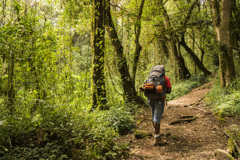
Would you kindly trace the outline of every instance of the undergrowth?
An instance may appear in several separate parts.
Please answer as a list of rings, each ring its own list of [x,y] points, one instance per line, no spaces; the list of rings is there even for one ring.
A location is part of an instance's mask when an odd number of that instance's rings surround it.
[[[107,127],[111,128],[116,131],[121,135],[124,135],[132,131],[134,127],[134,122],[131,110],[132,108],[129,107],[124,105],[117,105],[113,107],[111,107],[109,111],[104,111],[103,113],[99,114],[96,120],[100,122],[100,123],[104,122],[104,126]]]
[[[172,100],[180,97],[181,96],[182,96],[188,93],[193,89],[200,86],[208,81],[208,77],[207,77],[203,74],[197,74],[199,75],[194,75],[189,78],[188,80],[182,81],[182,82],[175,85],[172,85],[172,90],[171,94],[167,95],[167,99],[170,100]]]
[[[220,79],[217,77],[215,80],[215,81],[214,85],[212,89],[207,95],[205,100],[208,105],[211,105],[215,114],[218,114],[219,118],[221,118],[227,116],[232,116],[239,117],[240,113],[240,85],[239,80],[236,81],[232,83],[229,87],[225,88],[222,88],[220,84]]]
[[[44,107],[44,109],[39,109],[32,115],[28,114],[16,113],[12,115],[4,115],[0,116],[0,159],[5,160],[12,159],[10,160],[43,159],[55,160],[74,159],[91,159],[96,160],[101,159],[119,159],[124,158],[127,154],[128,144],[122,144],[117,141],[120,135],[126,134],[132,130],[134,126],[133,120],[131,114],[131,109],[126,105],[113,105],[109,111],[95,111],[89,114],[87,111],[77,109],[74,107],[69,107],[68,104],[56,106],[52,104]]]

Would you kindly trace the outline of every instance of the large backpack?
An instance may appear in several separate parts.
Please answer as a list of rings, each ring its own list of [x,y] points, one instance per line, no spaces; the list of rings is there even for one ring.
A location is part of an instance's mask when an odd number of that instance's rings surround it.
[[[163,99],[166,93],[165,88],[165,81],[166,83],[165,76],[165,70],[163,65],[155,65],[150,72],[150,74],[148,80],[145,81],[143,88],[142,86],[142,91],[144,91],[144,95],[149,99]]]

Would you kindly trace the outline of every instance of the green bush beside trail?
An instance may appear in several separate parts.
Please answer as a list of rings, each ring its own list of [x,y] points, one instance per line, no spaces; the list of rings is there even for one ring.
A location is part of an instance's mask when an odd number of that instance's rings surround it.
[[[215,80],[214,86],[213,87],[211,91],[207,94],[206,101],[207,104],[212,106],[214,112],[216,112],[220,117],[229,116],[239,116],[240,112],[240,86],[239,81],[236,81],[226,88],[221,88],[219,79],[218,76]]]
[[[11,116],[1,117],[0,124],[0,159],[16,159],[20,160],[31,159],[59,159],[57,160],[66,159],[118,159],[125,156],[128,148],[127,144],[116,143],[120,134],[125,134],[129,132],[133,129],[133,120],[127,106],[112,106],[112,109],[108,111],[94,111],[90,114],[85,110],[80,111],[73,107],[66,106],[53,106],[44,107],[44,110],[39,110],[35,112],[34,116],[18,114],[17,113]]]

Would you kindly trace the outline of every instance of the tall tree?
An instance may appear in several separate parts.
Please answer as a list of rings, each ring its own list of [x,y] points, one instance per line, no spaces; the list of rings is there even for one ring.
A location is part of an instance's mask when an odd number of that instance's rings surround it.
[[[144,101],[139,95],[138,97],[134,84],[133,86],[133,81],[130,75],[129,70],[127,63],[127,61],[125,56],[123,53],[123,47],[119,39],[111,14],[110,0],[107,0],[106,7],[106,25],[107,31],[111,41],[114,48],[117,60],[117,64],[121,77],[122,85],[124,93],[124,97],[125,96],[127,101],[135,102],[141,104],[145,103],[144,102]]]
[[[92,84],[93,82],[92,89],[92,102],[93,108],[94,108],[99,105],[102,110],[104,108],[107,101],[106,100],[105,78],[104,73],[104,62],[105,42],[105,0],[94,0],[93,3],[93,12],[92,33],[92,46],[93,50],[92,65],[93,67],[92,72]]]
[[[146,0],[141,0],[141,3],[138,11],[136,23],[135,21],[135,46],[136,44],[135,49],[134,60],[132,73],[133,84],[135,87],[135,79],[137,68],[138,61],[140,56],[140,53],[142,49],[142,45],[141,47],[139,40],[141,32],[141,19],[144,5],[145,1]]]
[[[181,39],[180,43],[184,48],[190,56],[194,61],[198,68],[206,75],[211,75],[211,72],[206,69],[203,64],[199,59],[192,49],[186,44],[185,39],[185,34],[187,26],[187,22],[188,22],[192,14],[192,12],[195,6],[199,3],[198,0],[194,0],[189,9],[185,19],[183,21],[182,25],[183,31],[181,35]]]
[[[232,7],[232,8],[231,27],[230,25],[231,29],[231,44],[233,49],[237,51],[237,52],[240,57],[240,52],[238,48],[239,48],[240,44],[239,45],[240,39],[240,32],[239,28],[240,22],[240,4],[239,6],[240,1],[234,0],[233,0]]]
[[[225,87],[229,85],[234,81],[235,77],[235,67],[233,58],[233,54],[231,44],[231,37],[230,24],[231,14],[232,0],[213,0],[212,2],[213,18],[213,22],[215,26],[215,30],[218,42],[219,42],[219,65],[220,69],[221,87]]]
[[[203,64],[202,61],[199,60],[199,59],[192,49],[186,44],[184,36],[182,36],[180,43],[185,49],[189,54],[194,61],[197,66],[204,74],[209,76],[210,74],[211,76],[211,72],[206,69]]]
[[[175,64],[176,75],[177,75],[176,79],[183,80],[189,78],[191,75],[188,69],[185,64],[184,58],[182,56],[180,51],[177,47],[176,44],[178,43],[178,39],[175,34],[175,31],[174,31],[169,17],[163,3],[163,0],[159,0],[159,4],[162,11],[162,12],[164,19],[164,25],[165,29],[167,32],[168,44],[170,52],[170,54],[174,64]]]

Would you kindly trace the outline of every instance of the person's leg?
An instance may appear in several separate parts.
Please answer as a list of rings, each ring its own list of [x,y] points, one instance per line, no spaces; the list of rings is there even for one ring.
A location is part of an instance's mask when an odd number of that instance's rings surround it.
[[[152,114],[152,118],[154,121],[154,117],[155,107],[155,101],[153,100],[148,100],[148,103],[151,108]]]
[[[154,138],[155,138],[154,145],[159,145],[160,143],[160,126],[161,118],[163,114],[164,110],[164,100],[157,100],[156,102],[155,100],[154,115],[154,131],[155,129]]]
[[[151,100],[148,100],[148,103],[151,108],[152,114],[152,119],[153,133],[153,137],[155,133],[154,121],[154,117],[155,105],[155,101]]]
[[[160,133],[160,123],[154,122],[154,129],[155,133],[154,131],[155,135],[159,135]]]
[[[153,117],[155,118],[153,118],[154,122],[159,123],[160,125],[162,114],[163,116],[164,108],[164,100],[156,100],[155,103],[154,110],[153,115],[154,113]]]

